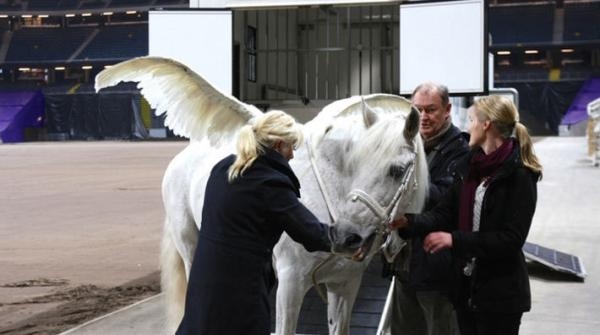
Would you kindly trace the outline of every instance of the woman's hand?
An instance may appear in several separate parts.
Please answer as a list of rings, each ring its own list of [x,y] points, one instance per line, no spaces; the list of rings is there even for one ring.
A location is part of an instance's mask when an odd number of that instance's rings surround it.
[[[453,245],[452,236],[450,233],[437,231],[439,232],[433,232],[428,234],[425,238],[423,243],[423,247],[426,252],[431,253],[435,253],[441,250],[448,248],[452,248]]]
[[[395,230],[405,228],[408,226],[408,219],[404,215],[400,217],[391,222],[389,225],[390,230]]]

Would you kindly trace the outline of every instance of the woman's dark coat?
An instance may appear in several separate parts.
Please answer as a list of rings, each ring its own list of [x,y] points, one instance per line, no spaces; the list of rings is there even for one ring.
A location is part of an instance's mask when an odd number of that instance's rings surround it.
[[[228,183],[228,171],[236,156],[229,156],[215,165],[208,180],[203,208],[201,229],[189,279],[186,299],[185,314],[176,334],[194,335],[209,334],[222,335],[251,334],[264,335],[270,333],[270,310],[268,302],[268,294],[274,283],[272,264],[272,250],[284,231],[293,239],[310,251],[330,251],[326,225],[321,224],[299,201],[299,183],[286,160],[278,152],[268,149],[266,153],[258,157],[251,167],[232,183]]]
[[[438,205],[432,210],[421,215],[409,217],[409,227],[404,233],[410,236],[424,236],[429,232],[442,230],[451,231],[453,243],[452,251],[456,283],[452,301],[460,308],[467,308],[474,311],[498,313],[512,313],[528,311],[532,307],[528,274],[522,248],[529,231],[537,200],[537,181],[540,175],[522,165],[518,145],[491,179],[483,200],[480,223],[480,232],[467,232],[457,230],[458,225],[460,194],[468,169],[468,163],[475,152],[471,152],[461,163],[456,173],[456,182]],[[473,256],[477,259],[472,277],[463,276],[463,267]]]

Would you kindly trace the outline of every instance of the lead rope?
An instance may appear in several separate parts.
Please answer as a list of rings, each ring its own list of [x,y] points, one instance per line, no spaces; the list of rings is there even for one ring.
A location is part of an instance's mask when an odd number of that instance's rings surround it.
[[[325,201],[326,206],[331,220],[333,225],[337,220],[337,215],[334,210],[325,185],[317,167],[316,161],[310,144],[307,138],[306,144],[308,154],[313,172],[322,195]]]
[[[323,197],[333,226],[337,220],[337,215],[334,210],[331,200],[329,197],[327,190],[317,166],[315,158],[308,138],[305,144],[306,145],[309,158],[313,172],[320,190]],[[335,255],[332,253],[317,265],[311,272],[311,277],[313,285],[316,291],[321,298],[324,303],[327,304],[327,298],[324,293],[322,289],[317,282],[316,276],[318,271],[327,263],[331,261]]]

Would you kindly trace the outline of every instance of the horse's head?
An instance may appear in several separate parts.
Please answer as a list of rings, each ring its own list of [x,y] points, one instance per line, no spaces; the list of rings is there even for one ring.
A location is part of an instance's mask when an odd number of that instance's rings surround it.
[[[381,95],[373,95],[331,118],[330,123],[321,123],[322,136],[318,141],[319,161],[328,166],[322,168],[329,179],[327,184],[336,186],[330,192],[335,199],[336,221],[331,229],[332,233],[333,253],[354,254],[360,260],[376,252],[383,242],[389,221],[407,212],[419,212],[424,203],[428,182],[427,168],[421,139],[418,135],[419,115],[406,99],[397,96]]]

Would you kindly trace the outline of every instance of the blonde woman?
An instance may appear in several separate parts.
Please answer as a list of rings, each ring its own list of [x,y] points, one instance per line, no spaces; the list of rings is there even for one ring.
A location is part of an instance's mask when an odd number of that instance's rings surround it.
[[[451,249],[453,255],[456,281],[453,292],[453,299],[461,334],[509,335],[518,334],[522,315],[532,307],[528,275],[522,248],[529,231],[537,200],[537,182],[541,177],[541,166],[533,151],[531,139],[525,126],[520,123],[517,109],[510,99],[499,96],[488,96],[476,101],[468,111],[471,152],[458,168],[453,187],[435,208],[420,215],[410,216],[393,222],[403,236],[426,236],[422,245],[426,252],[435,253],[444,249]]]
[[[279,111],[272,111],[263,115],[251,125],[246,125],[240,131],[237,146],[237,154],[227,157],[215,165],[211,172],[207,185],[198,242],[189,278],[184,316],[176,334],[219,334],[251,334],[264,335],[270,333],[270,310],[268,302],[268,294],[274,283],[272,264],[272,250],[284,231],[309,251],[330,251],[327,225],[320,223],[314,215],[298,201],[300,184],[287,162],[293,158],[293,149],[302,142],[302,131],[291,116]]]

